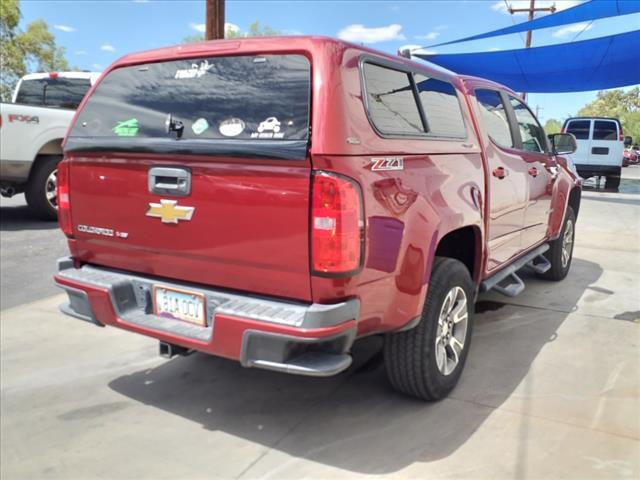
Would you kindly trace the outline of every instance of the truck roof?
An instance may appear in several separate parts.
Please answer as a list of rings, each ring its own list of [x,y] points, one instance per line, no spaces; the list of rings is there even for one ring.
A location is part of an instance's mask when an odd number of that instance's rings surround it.
[[[41,72],[28,74],[23,76],[21,80],[36,80],[46,78],[52,78],[56,77],[63,78],[90,79],[94,81],[100,76],[101,72],[72,71],[73,72]]]
[[[229,54],[233,55],[272,52],[286,52],[309,51],[320,56],[326,56],[335,55],[338,51],[355,50],[392,61],[456,83],[456,78],[460,83],[468,80],[481,81],[511,91],[509,88],[491,81],[468,76],[463,76],[432,63],[423,61],[414,61],[398,55],[394,55],[353,43],[324,36],[274,36],[270,37],[257,37],[236,39],[214,40],[187,44],[183,44],[133,53],[124,56],[115,61],[106,71],[128,65],[182,59],[194,58],[207,55]]]
[[[620,124],[620,120],[619,119],[614,117],[598,116],[576,116],[574,117],[570,117],[565,120],[565,123],[572,120],[589,120],[593,119],[598,120],[607,120],[614,121]]]

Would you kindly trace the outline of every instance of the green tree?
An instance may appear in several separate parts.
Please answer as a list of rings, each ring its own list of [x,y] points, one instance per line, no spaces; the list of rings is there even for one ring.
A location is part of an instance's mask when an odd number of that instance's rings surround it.
[[[562,125],[558,120],[554,119],[548,119],[544,126],[545,133],[548,135],[556,133],[558,133],[561,131]]]
[[[263,36],[275,36],[280,35],[279,31],[274,29],[267,25],[262,26],[258,20],[249,25],[249,30],[245,31],[227,26],[225,33],[225,39],[234,38],[258,37]],[[204,35],[200,34],[194,34],[183,38],[183,43],[191,43],[204,41]]]
[[[598,92],[596,100],[588,104],[578,112],[578,116],[602,116],[618,118],[621,121],[625,135],[633,137],[634,142],[640,141],[640,87],[637,86],[626,91],[619,89]]]
[[[24,31],[18,28],[21,16],[19,0],[1,0],[2,4],[0,10],[0,67],[2,71],[0,78],[0,96],[3,101],[8,101],[15,85],[22,76],[31,71],[67,70],[68,65],[64,55],[64,49],[56,45],[54,36],[49,30],[45,21],[39,20],[29,23]]]

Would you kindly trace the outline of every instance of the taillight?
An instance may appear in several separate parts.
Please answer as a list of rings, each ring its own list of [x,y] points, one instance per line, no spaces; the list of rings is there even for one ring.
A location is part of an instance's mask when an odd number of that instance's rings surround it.
[[[65,235],[68,237],[73,237],[73,226],[71,218],[70,200],[69,193],[69,178],[70,174],[69,169],[69,161],[64,160],[58,164],[56,177],[57,187],[58,220],[60,227]]]
[[[324,172],[316,172],[313,176],[311,216],[311,266],[314,274],[327,276],[355,274],[361,265],[363,245],[363,211],[361,189],[355,181],[346,177],[332,173]]]

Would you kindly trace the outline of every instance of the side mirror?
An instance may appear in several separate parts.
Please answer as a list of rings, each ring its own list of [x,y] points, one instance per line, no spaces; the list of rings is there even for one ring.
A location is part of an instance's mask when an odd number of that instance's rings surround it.
[[[627,147],[631,146],[633,143],[632,137],[630,136],[625,136],[624,139],[624,146]]]
[[[574,135],[569,133],[557,133],[549,136],[551,141],[552,146],[552,150],[555,155],[564,155],[574,153],[577,149],[577,145],[576,140]]]

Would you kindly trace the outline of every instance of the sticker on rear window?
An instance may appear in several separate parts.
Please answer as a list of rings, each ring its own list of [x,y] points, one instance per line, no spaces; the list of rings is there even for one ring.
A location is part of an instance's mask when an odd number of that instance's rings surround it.
[[[132,137],[137,135],[139,129],[138,125],[138,121],[135,117],[130,119],[118,122],[112,130],[116,135],[126,137]]]
[[[199,135],[209,128],[209,124],[205,118],[199,118],[193,123],[191,128],[196,135]]]
[[[185,69],[177,70],[175,74],[175,79],[179,79],[198,78],[206,74],[214,65],[209,63],[206,59],[199,64],[193,63],[189,69]]]
[[[251,138],[284,138],[284,133],[280,132],[281,128],[281,122],[275,117],[269,117],[261,122],[256,130],[258,131],[251,134]]]
[[[234,117],[223,121],[219,125],[219,131],[221,135],[228,137],[234,137],[239,135],[243,132],[245,128],[245,124],[243,120]]]

